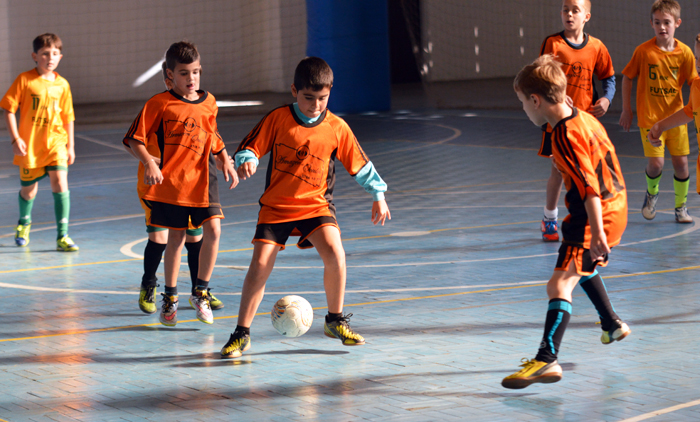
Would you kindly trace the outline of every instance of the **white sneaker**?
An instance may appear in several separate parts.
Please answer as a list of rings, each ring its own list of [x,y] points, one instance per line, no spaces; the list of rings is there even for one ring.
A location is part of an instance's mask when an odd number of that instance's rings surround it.
[[[677,223],[685,224],[693,222],[693,218],[688,214],[686,206],[684,204],[684,206],[677,208],[675,208],[675,218]]]
[[[178,303],[177,296],[170,296],[162,293],[163,298],[162,301],[161,314],[160,312],[159,320],[163,325],[168,326],[175,326],[177,323],[177,313]]]
[[[202,290],[196,289],[194,293],[190,296],[189,301],[190,305],[195,308],[197,317],[201,322],[209,324],[213,324],[213,315],[210,304],[208,298],[206,290]]]
[[[656,205],[658,198],[658,194],[654,195],[650,194],[647,190],[645,198],[642,209],[641,210],[642,214],[645,219],[650,220],[654,219],[656,212]]]

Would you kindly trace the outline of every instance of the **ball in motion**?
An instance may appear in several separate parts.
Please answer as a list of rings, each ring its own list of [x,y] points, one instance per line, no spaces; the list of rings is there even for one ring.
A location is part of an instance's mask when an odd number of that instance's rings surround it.
[[[273,307],[271,314],[272,325],[279,333],[287,337],[298,337],[306,333],[311,326],[313,318],[313,310],[309,302],[302,297],[295,295],[288,295],[278,300]]]

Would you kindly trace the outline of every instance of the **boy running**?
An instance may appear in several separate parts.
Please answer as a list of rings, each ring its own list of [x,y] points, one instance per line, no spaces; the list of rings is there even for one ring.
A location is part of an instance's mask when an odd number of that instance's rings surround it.
[[[675,217],[677,223],[690,223],[694,220],[687,213],[686,203],[689,186],[689,174],[687,158],[689,151],[689,142],[686,125],[681,125],[664,132],[659,139],[663,142],[658,146],[652,145],[647,138],[648,131],[655,123],[681,110],[683,106],[683,101],[681,88],[686,80],[689,85],[699,76],[694,65],[693,54],[689,47],[674,38],[675,31],[681,24],[680,14],[681,10],[680,5],[674,0],[656,0],[652,6],[651,13],[651,24],[656,37],[636,47],[631,60],[623,70],[622,94],[623,110],[619,122],[623,129],[628,131],[632,123],[631,95],[633,79],[637,78],[637,118],[644,149],[644,153],[648,160],[646,167],[647,189],[641,212],[644,218],[651,221],[655,216],[661,177],[664,164],[664,144],[668,149],[671,155],[674,171]]]
[[[324,282],[329,314],[325,316],[324,332],[326,336],[339,339],[346,346],[363,345],[366,341],[347,324],[351,315],[342,316],[346,278],[345,255],[335,214],[332,194],[335,181],[335,158],[339,160],[358,183],[373,196],[372,222],[382,224],[391,217],[384,196],[387,186],[375,170],[346,123],[326,109],[333,82],[333,71],[323,59],[307,56],[296,68],[291,91],[297,102],[274,110],[267,114],[240,144],[235,155],[238,175],[244,180],[255,174],[260,158],[270,152],[270,162],[267,169],[265,190],[260,199],[261,206],[255,235],[253,258],[243,284],[237,327],[220,352],[223,358],[236,358],[251,347],[250,327],[263,296],[266,282],[273,268],[277,253],[284,248],[289,235],[301,236],[297,246],[301,249],[315,247],[324,263]]]
[[[74,137],[74,112],[70,87],[67,81],[54,71],[62,59],[62,41],[56,34],[47,33],[34,38],[32,58],[36,64],[35,69],[22,73],[17,77],[0,102],[0,107],[5,110],[5,118],[8,130],[11,137],[14,156],[13,163],[19,166],[21,186],[19,194],[19,204],[20,216],[16,229],[15,242],[17,246],[23,247],[28,245],[31,226],[31,212],[38,189],[38,181],[48,175],[53,194],[55,215],[57,226],[57,250],[68,252],[78,251],[79,248],[68,235],[68,225],[70,210],[70,193],[67,180],[68,166],[75,162]],[[20,116],[18,128],[16,115],[19,110]]]
[[[196,310],[199,321],[212,324],[213,318],[207,292],[217,255],[220,233],[220,220],[223,216],[219,200],[215,159],[221,167],[226,181],[231,181],[230,190],[238,184],[238,178],[229,159],[217,128],[216,117],[218,110],[214,97],[206,91],[199,90],[201,70],[199,53],[193,44],[183,41],[171,45],[166,54],[167,73],[172,82],[172,89],[152,97],[146,104],[124,137],[124,144],[130,147],[145,167],[143,181],[146,187],[141,198],[147,210],[147,226],[170,228],[165,253],[165,275],[166,283],[159,321],[164,325],[176,326],[178,305],[177,282],[185,231],[191,224],[195,227],[203,226],[203,241],[201,247],[196,287],[189,301]],[[150,154],[148,148],[153,143],[157,143],[160,160]]]
[[[536,357],[532,360],[524,359],[523,369],[503,379],[502,384],[505,388],[524,388],[533,383],[552,383],[562,379],[562,371],[557,362],[558,351],[572,311],[572,292],[577,283],[581,284],[598,311],[603,332],[601,339],[603,345],[624,339],[631,331],[627,325],[619,319],[610,302],[602,280],[595,267],[606,266],[611,248],[619,243],[627,222],[627,200],[623,177],[614,147],[601,123],[589,113],[570,106],[565,103],[567,79],[558,62],[550,55],[544,55],[520,71],[514,82],[515,91],[529,119],[538,126],[548,122],[553,128],[552,149],[555,164],[562,174],[567,190],[565,198],[569,214],[562,222],[563,240],[554,272],[547,285],[549,300],[543,337]]]

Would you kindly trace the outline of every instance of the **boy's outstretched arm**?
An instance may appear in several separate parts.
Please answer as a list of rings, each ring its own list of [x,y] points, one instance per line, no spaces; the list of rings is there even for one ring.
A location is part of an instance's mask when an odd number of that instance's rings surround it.
[[[156,159],[149,154],[144,144],[132,139],[127,139],[126,142],[128,142],[131,149],[137,158],[143,163],[145,168],[144,177],[144,184],[149,185],[153,185],[162,183],[163,177],[158,164],[156,163]]]
[[[238,176],[235,171],[231,160],[228,154],[224,148],[222,151],[215,155],[216,159],[219,163],[216,167],[220,166],[222,171],[224,175],[225,180],[231,182],[229,189],[233,189],[238,185],[239,181]]]
[[[6,110],[4,110],[6,125],[12,141],[13,155],[24,156],[27,154],[27,147],[26,143],[19,135],[17,128],[17,122],[15,113],[12,113]]]
[[[681,125],[691,122],[693,118],[686,115],[684,108],[654,124],[648,133],[647,137],[651,144],[656,147],[663,145],[660,139],[659,139],[663,132]]]
[[[622,84],[622,113],[620,118],[619,123],[625,131],[629,131],[632,123],[633,118],[633,114],[631,104],[631,94],[633,83],[631,79],[623,75]]]
[[[384,198],[373,202],[372,209],[372,221],[375,226],[378,222],[383,226],[386,219],[391,220],[391,216],[390,211],[386,202]]]
[[[594,194],[588,194],[585,201],[584,205],[587,213],[590,226],[591,237],[590,252],[590,256],[593,262],[603,259],[603,255],[610,253],[610,249],[608,245],[602,218],[602,207],[600,198]]]

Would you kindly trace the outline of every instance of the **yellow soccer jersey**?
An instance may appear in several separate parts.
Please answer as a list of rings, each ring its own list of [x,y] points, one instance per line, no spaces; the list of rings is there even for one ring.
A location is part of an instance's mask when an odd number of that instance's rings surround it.
[[[675,49],[671,52],[663,51],[656,44],[654,37],[636,48],[632,58],[622,72],[626,76],[631,79],[637,78],[637,114],[638,126],[642,128],[650,128],[658,121],[678,111],[683,107],[682,86],[686,81],[691,84],[698,76],[695,66],[694,54],[688,46],[677,40]]]
[[[0,102],[0,107],[12,113],[19,111],[20,117],[18,125],[19,136],[27,143],[27,155],[23,157],[14,155],[13,164],[28,168],[44,167],[57,160],[67,160],[67,148],[68,136],[64,126],[75,119],[71,92],[68,82],[56,73],[55,81],[50,81],[41,77],[35,68],[19,75]]]

